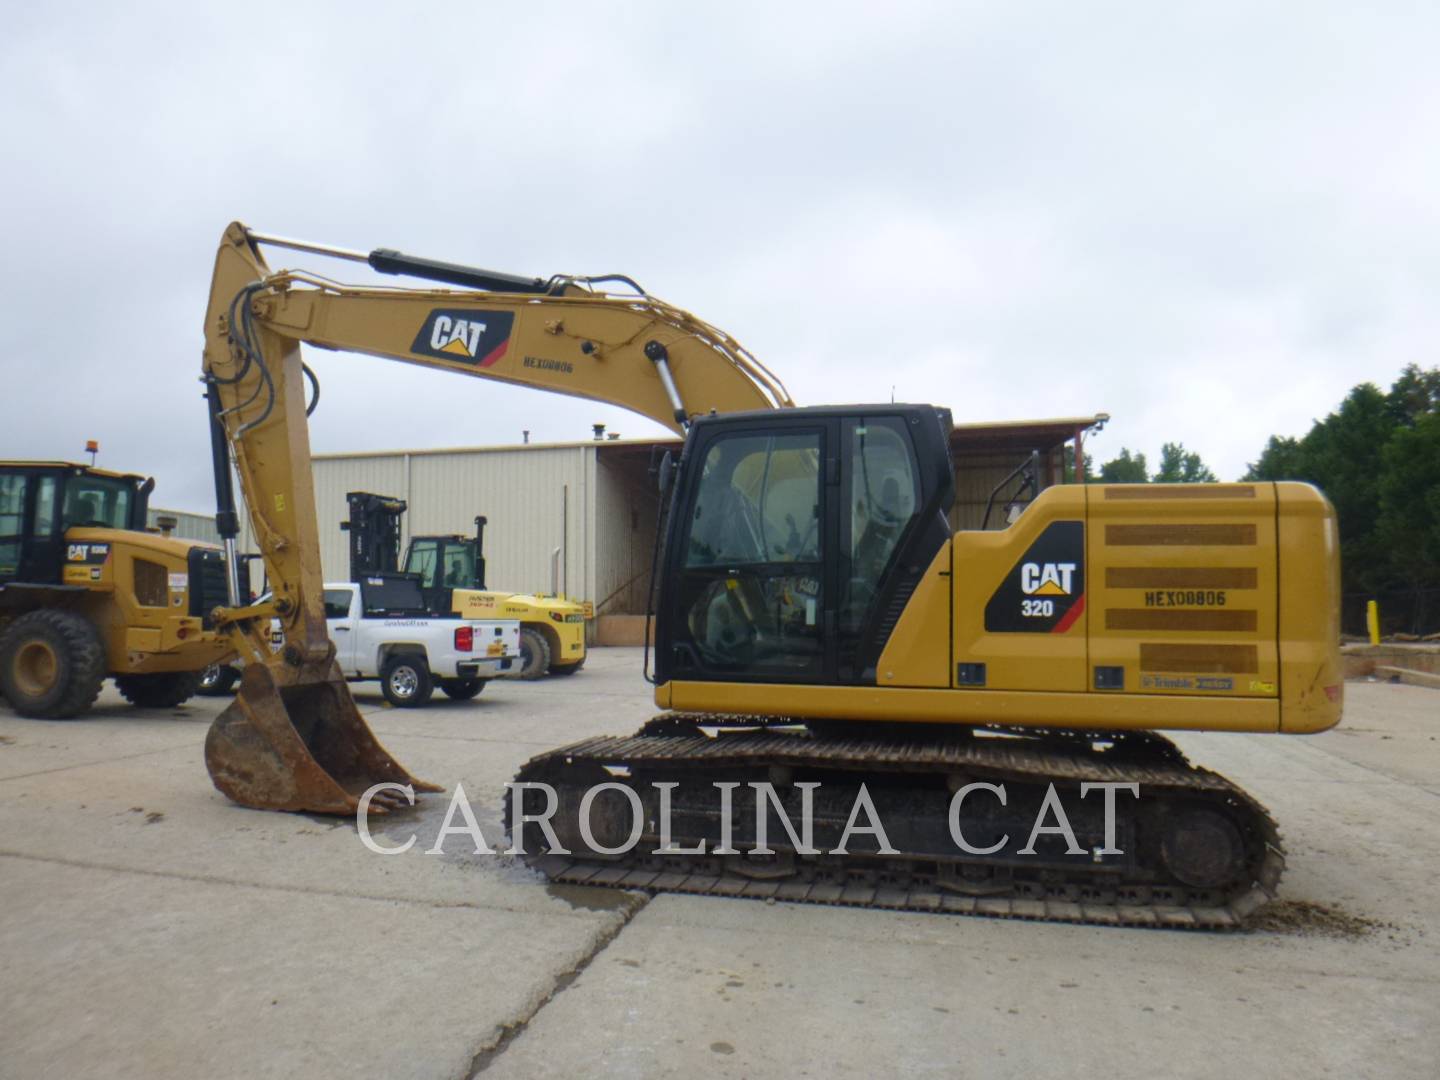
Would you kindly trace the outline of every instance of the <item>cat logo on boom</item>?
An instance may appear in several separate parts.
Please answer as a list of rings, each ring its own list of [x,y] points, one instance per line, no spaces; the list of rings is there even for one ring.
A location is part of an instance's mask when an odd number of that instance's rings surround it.
[[[440,314],[433,320],[430,342],[432,348],[441,352],[455,354],[472,360],[476,358],[479,342],[486,328],[485,322],[454,319]]]
[[[1077,564],[1068,562],[1060,563],[1045,563],[1025,562],[1021,568],[1021,589],[1026,595],[1047,596],[1069,596],[1072,592],[1072,579]]]
[[[506,354],[514,319],[513,312],[443,309],[433,309],[427,316],[411,347],[412,353],[488,368]]]

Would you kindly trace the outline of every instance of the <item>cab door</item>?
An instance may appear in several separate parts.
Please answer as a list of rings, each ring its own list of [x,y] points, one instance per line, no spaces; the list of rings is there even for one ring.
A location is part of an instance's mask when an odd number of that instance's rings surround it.
[[[669,641],[673,675],[678,679],[820,683],[834,680],[833,565],[826,563],[835,529],[832,487],[838,486],[838,468],[831,454],[836,442],[836,422],[822,419],[812,424],[719,425],[686,452],[699,455],[698,481],[677,511],[679,547],[671,563],[675,579],[666,583],[670,598]]]
[[[22,571],[22,564],[27,535],[28,505],[32,478],[24,473],[8,471],[0,472],[0,583],[28,579]]]
[[[0,473],[0,582],[11,581],[60,584],[64,560],[64,543],[57,512],[60,473],[31,470],[7,469]]]
[[[323,602],[328,631],[336,649],[336,661],[344,672],[359,671],[356,659],[358,633],[360,625],[359,619],[351,617],[355,597],[359,586],[352,588],[326,588],[323,592]]]

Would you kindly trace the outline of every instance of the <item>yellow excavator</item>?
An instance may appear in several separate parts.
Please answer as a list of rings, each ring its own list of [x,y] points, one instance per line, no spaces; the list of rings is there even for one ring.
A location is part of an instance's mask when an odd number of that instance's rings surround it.
[[[551,835],[526,857],[554,880],[640,888],[1137,925],[1235,926],[1273,894],[1285,863],[1275,826],[1261,805],[1221,776],[1191,765],[1160,729],[1284,733],[1319,732],[1339,722],[1338,553],[1333,509],[1313,487],[1287,483],[1051,486],[1001,531],[953,531],[946,517],[955,497],[948,410],[906,403],[796,408],[779,380],[729,336],[618,276],[523,278],[379,250],[363,253],[264,235],[232,223],[218,249],[204,335],[222,532],[233,547],[234,519],[225,446],[230,445],[274,593],[263,603],[216,612],[248,661],[236,701],[213,725],[206,760],[218,788],[245,806],[348,814],[368,787],[385,781],[435,791],[411,777],[378,744],[357,713],[325,635],[300,344],[357,352],[619,404],[685,435],[682,454],[658,467],[664,510],[655,571],[654,699],[665,711],[633,736],[592,738],[533,758],[518,775],[524,795],[552,794]],[[264,245],[341,258],[450,286],[444,289],[355,288],[300,270],[271,271],[259,251]],[[284,622],[285,650],[268,652],[270,618]],[[804,815],[815,835],[801,838],[787,826]],[[886,829],[855,829],[859,808]],[[1055,825],[1060,788],[1073,799]]]

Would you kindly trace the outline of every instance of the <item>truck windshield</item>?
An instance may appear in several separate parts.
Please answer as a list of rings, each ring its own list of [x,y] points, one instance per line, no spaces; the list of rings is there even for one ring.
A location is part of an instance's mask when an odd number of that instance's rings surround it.
[[[90,475],[70,477],[65,486],[63,527],[100,527],[124,529],[129,527],[133,487],[124,481]]]

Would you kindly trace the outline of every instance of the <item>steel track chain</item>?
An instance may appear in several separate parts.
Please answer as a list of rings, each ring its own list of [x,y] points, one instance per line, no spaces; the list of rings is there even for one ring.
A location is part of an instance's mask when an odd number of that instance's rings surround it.
[[[1209,896],[1176,897],[1185,887],[1138,885],[1075,898],[1075,881],[1051,889],[1018,882],[1019,896],[970,895],[948,889],[923,870],[925,858],[886,857],[882,871],[860,860],[845,869],[797,861],[792,877],[776,881],[737,872],[724,860],[639,853],[604,859],[541,853],[526,854],[525,861],[553,882],[647,891],[1105,925],[1189,929],[1237,929],[1274,895],[1286,864],[1275,821],[1258,801],[1221,775],[1190,765],[1172,741],[1152,732],[1107,734],[1102,738],[1123,751],[1107,759],[1089,748],[1094,737],[1068,732],[1012,732],[1019,738],[973,738],[939,741],[776,734],[783,721],[744,716],[668,713],[655,718],[635,736],[590,738],[537,756],[525,764],[515,779],[564,783],[564,773],[579,766],[712,768],[771,765],[928,773],[959,770],[976,778],[1139,783],[1149,792],[1184,792],[1225,803],[1255,837],[1260,856],[1252,862],[1249,884],[1218,900]],[[504,812],[507,834],[511,807],[507,799]],[[716,736],[705,735],[700,728],[719,728]],[[1123,753],[1127,743],[1139,754]]]

